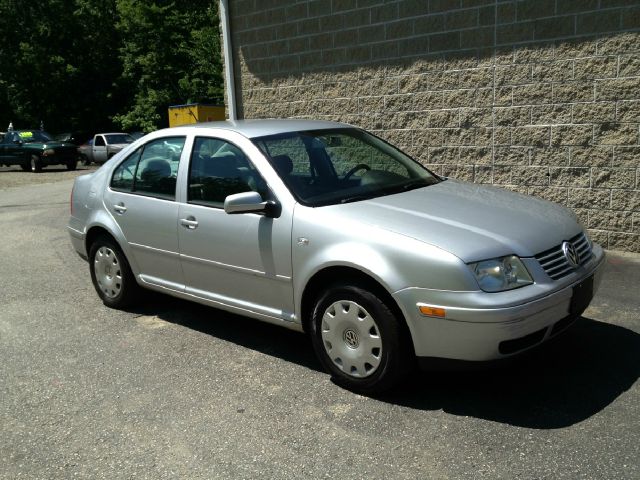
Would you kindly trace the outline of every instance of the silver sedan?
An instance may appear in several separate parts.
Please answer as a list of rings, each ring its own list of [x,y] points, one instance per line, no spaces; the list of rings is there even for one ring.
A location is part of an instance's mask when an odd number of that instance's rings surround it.
[[[318,357],[337,383],[355,391],[370,393],[390,388],[418,365],[433,363],[433,359],[478,362],[510,357],[541,344],[569,327],[586,309],[601,280],[604,251],[590,240],[575,214],[560,205],[500,189],[461,182],[436,175],[393,146],[361,129],[340,123],[293,120],[260,120],[198,124],[153,132],[127,147],[93,173],[77,178],[73,189],[68,230],[75,250],[88,261],[94,287],[106,306],[122,309],[134,302],[141,286],[308,333]]]

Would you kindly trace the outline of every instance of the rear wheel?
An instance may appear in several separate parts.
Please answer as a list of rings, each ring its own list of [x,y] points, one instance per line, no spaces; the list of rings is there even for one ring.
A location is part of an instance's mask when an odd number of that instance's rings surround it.
[[[76,170],[77,166],[77,159],[67,160],[66,166],[67,170],[71,171]]]
[[[81,155],[81,159],[82,163],[86,166],[89,166],[91,164],[91,160],[85,155]]]
[[[392,310],[385,302],[369,291],[356,285],[337,284],[332,287],[319,297],[314,307],[312,321],[312,342],[317,355],[336,383],[350,390],[369,394],[381,392],[390,388],[411,372],[412,367],[410,346],[399,323],[402,319],[397,319]]]
[[[43,171],[42,170],[42,162],[41,158],[37,155],[32,155],[30,159],[30,170],[35,173]]]
[[[89,255],[91,278],[96,291],[106,306],[121,309],[132,304],[140,288],[135,279],[125,256],[117,244],[107,236],[102,236],[97,238],[91,246]]]

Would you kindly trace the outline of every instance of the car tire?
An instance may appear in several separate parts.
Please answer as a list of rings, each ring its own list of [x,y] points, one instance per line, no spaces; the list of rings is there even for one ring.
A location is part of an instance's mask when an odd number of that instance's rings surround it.
[[[24,171],[30,171],[31,169],[30,160],[25,160],[24,163],[20,164],[21,169]]]
[[[35,173],[41,172],[42,170],[42,162],[41,158],[37,155],[32,155],[30,158],[30,170]]]
[[[95,289],[104,304],[109,308],[122,309],[131,305],[139,292],[140,288],[135,279],[125,255],[115,241],[106,236],[100,236],[91,244],[89,258],[91,278]]]
[[[76,170],[77,166],[77,159],[72,159],[74,160],[69,160],[66,164],[66,166],[67,170],[72,171]]]
[[[370,394],[380,393],[391,388],[412,372],[411,349],[407,336],[400,323],[402,319],[397,318],[388,304],[366,289],[356,285],[336,284],[331,287],[317,299],[313,310],[311,322],[311,334],[313,347],[322,364],[331,375],[334,382],[343,387],[359,393]]]
[[[86,155],[82,155],[81,157],[82,163],[86,166],[92,165],[90,164],[92,163],[91,161]]]

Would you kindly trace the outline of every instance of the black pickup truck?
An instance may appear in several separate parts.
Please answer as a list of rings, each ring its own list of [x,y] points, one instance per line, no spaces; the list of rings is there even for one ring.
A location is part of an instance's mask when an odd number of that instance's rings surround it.
[[[46,132],[39,130],[15,130],[6,133],[0,142],[0,165],[19,165],[24,171],[40,172],[44,166],[62,164],[69,170],[76,170],[78,158],[77,147],[70,143],[56,141]]]

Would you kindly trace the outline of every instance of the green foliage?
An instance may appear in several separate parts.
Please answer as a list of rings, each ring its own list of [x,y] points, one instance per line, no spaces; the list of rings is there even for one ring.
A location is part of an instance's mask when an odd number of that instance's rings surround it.
[[[89,132],[114,128],[152,130],[166,125],[168,105],[194,102],[223,103],[223,91],[216,0],[184,2],[163,1],[141,2],[130,0],[47,0],[40,2],[23,2],[16,0],[0,0],[0,129],[5,129],[11,120],[16,128],[35,128],[43,121],[48,131],[85,130]]]
[[[121,56],[123,64],[123,77],[135,91],[134,102],[131,109],[115,118],[125,129],[139,127],[145,130],[156,128],[164,123],[168,105],[198,102],[221,102],[223,98],[217,12],[212,1],[196,0],[187,4],[159,0],[149,3],[132,0],[117,0],[119,19],[117,26],[123,37]]]

